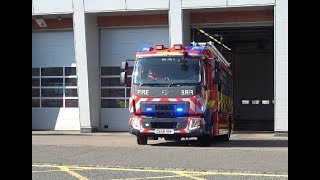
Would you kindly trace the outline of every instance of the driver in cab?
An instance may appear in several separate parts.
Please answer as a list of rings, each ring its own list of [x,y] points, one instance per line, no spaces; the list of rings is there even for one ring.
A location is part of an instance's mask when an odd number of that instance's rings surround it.
[[[159,80],[161,77],[155,73],[150,69],[147,75],[147,78],[155,80]]]

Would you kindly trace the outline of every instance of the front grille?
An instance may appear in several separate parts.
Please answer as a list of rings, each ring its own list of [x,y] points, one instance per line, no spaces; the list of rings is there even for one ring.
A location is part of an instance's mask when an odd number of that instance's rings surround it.
[[[182,129],[186,128],[187,124],[188,117],[184,117],[182,118],[148,118],[142,119],[142,124],[143,128],[152,129],[157,129],[161,128],[168,129],[176,129],[174,130]]]
[[[156,117],[174,117],[176,116],[174,112],[174,105],[176,104],[155,104],[155,113]]]
[[[142,115],[145,115],[149,117],[166,118],[185,117],[189,116],[188,115],[189,107],[189,102],[141,102],[141,111]],[[175,112],[175,108],[176,108],[179,107],[183,109],[183,111],[181,112]],[[147,109],[151,109],[152,110],[148,112]]]
[[[150,125],[151,123],[151,127],[152,129],[159,128],[169,128],[176,129],[177,127],[177,122],[151,122]]]

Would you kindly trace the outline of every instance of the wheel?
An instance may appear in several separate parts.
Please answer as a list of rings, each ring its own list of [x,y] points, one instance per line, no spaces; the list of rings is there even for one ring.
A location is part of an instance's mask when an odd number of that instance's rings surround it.
[[[230,140],[231,132],[231,126],[229,126],[228,133],[224,135],[221,135],[221,140],[225,141],[229,141]]]
[[[201,136],[197,138],[200,145],[205,146],[210,146],[211,144],[211,139],[209,135],[203,135],[205,136]]]
[[[140,145],[146,145],[147,144],[148,138],[144,136],[137,136],[137,144]]]

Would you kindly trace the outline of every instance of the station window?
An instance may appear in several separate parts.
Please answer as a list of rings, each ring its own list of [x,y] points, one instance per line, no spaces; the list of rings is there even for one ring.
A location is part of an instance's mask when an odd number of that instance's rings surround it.
[[[101,67],[101,74],[100,72],[101,78],[101,108],[128,108],[128,103],[130,95],[130,87],[124,87],[124,86],[120,84],[120,75],[121,71],[120,67]],[[133,67],[129,67],[127,71],[128,75],[128,82],[131,82]]]
[[[32,68],[32,107],[39,107],[37,108],[46,107],[56,107],[61,108],[78,107],[78,95],[76,67],[40,67],[38,68]]]

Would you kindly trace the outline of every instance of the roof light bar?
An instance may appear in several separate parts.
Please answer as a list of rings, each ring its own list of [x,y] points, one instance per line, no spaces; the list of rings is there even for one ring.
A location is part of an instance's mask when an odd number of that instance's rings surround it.
[[[200,46],[188,46],[187,50],[197,50],[201,52],[203,52],[204,51],[204,47]]]
[[[182,44],[174,44],[173,46],[175,50],[179,50],[183,49],[183,48]]]
[[[164,45],[162,44],[156,44],[155,47],[156,50],[160,50],[164,49]]]

